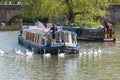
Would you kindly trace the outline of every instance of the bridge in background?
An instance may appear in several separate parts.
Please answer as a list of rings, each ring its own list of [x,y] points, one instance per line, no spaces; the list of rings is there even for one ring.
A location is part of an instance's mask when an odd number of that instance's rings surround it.
[[[2,5],[0,5],[0,19],[4,20],[9,22],[10,21],[16,16],[20,14],[21,14],[21,5],[17,4],[5,4],[7,5],[4,4]]]

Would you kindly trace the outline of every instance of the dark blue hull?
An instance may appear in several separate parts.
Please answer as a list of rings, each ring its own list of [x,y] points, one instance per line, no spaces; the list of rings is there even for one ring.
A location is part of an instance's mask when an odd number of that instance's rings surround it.
[[[38,44],[35,44],[35,43],[28,40],[23,39],[22,36],[19,36],[18,38],[18,42],[19,44],[24,46],[30,50],[32,50],[32,48],[34,48],[34,52],[38,54],[44,54],[44,49],[46,53],[50,53],[52,55],[58,55],[58,49],[60,53],[70,54],[74,54],[79,53],[79,45],[77,48],[73,47],[65,46],[66,45],[60,46],[56,46],[50,47],[46,46],[42,46]]]
[[[104,28],[84,28],[74,27],[70,27],[65,26],[61,27],[65,30],[67,30],[72,31],[77,33],[77,40],[80,41],[87,41],[100,42],[112,42],[116,41],[116,38],[115,37],[105,38],[105,33],[106,33]],[[111,34],[110,36],[112,36]]]

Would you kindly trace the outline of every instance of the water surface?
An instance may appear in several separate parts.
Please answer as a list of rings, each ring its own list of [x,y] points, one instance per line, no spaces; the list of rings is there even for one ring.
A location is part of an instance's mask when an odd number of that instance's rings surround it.
[[[49,57],[45,57],[41,55],[38,55],[36,54],[32,56],[16,55],[12,52],[11,52],[13,48],[16,48],[22,51],[23,53],[26,49],[26,48],[18,44],[17,39],[17,38],[19,31],[12,31],[0,32],[0,47],[3,51],[8,53],[9,54],[0,55],[0,80],[119,80],[120,78],[120,43],[119,38],[120,36],[119,27],[116,31],[117,36],[116,37],[118,38],[116,42],[115,43],[111,42],[79,42],[81,48],[80,49],[80,54],[74,54],[66,55],[63,57],[53,56]],[[101,53],[97,51],[101,50]],[[92,52],[92,53],[89,52],[93,51]]]

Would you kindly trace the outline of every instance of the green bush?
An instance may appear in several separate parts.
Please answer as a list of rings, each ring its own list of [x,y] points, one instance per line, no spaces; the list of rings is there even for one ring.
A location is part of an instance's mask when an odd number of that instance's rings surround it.
[[[89,28],[100,26],[98,25],[102,25],[98,22],[87,22],[83,21],[85,22],[76,22],[67,24],[64,22],[56,23],[56,24],[69,25],[73,26],[86,27],[91,27]]]
[[[69,24],[71,25],[75,25],[81,27],[92,27],[90,28],[95,27],[96,27],[102,24],[98,23],[100,22],[77,22]]]

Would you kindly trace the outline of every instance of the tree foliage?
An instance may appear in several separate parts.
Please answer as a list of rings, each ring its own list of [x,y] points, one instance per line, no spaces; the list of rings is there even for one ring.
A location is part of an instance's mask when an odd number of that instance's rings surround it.
[[[111,0],[111,3],[116,4],[120,4],[120,0]]]
[[[67,19],[71,22],[74,22],[75,18],[75,15],[78,19],[82,20],[86,19],[91,20],[96,20],[96,21],[100,19],[106,15],[107,13],[107,9],[109,5],[109,4],[114,3],[120,3],[120,0],[20,0],[19,1],[21,1],[22,5],[23,9],[22,7],[22,11],[24,15],[25,16],[35,18],[35,17],[39,17],[43,18],[47,16],[51,16],[58,17],[62,14],[62,15],[66,15]],[[18,0],[11,0],[11,2],[12,2],[16,3],[14,2],[18,1]],[[6,1],[10,1],[10,0],[4,0]]]

